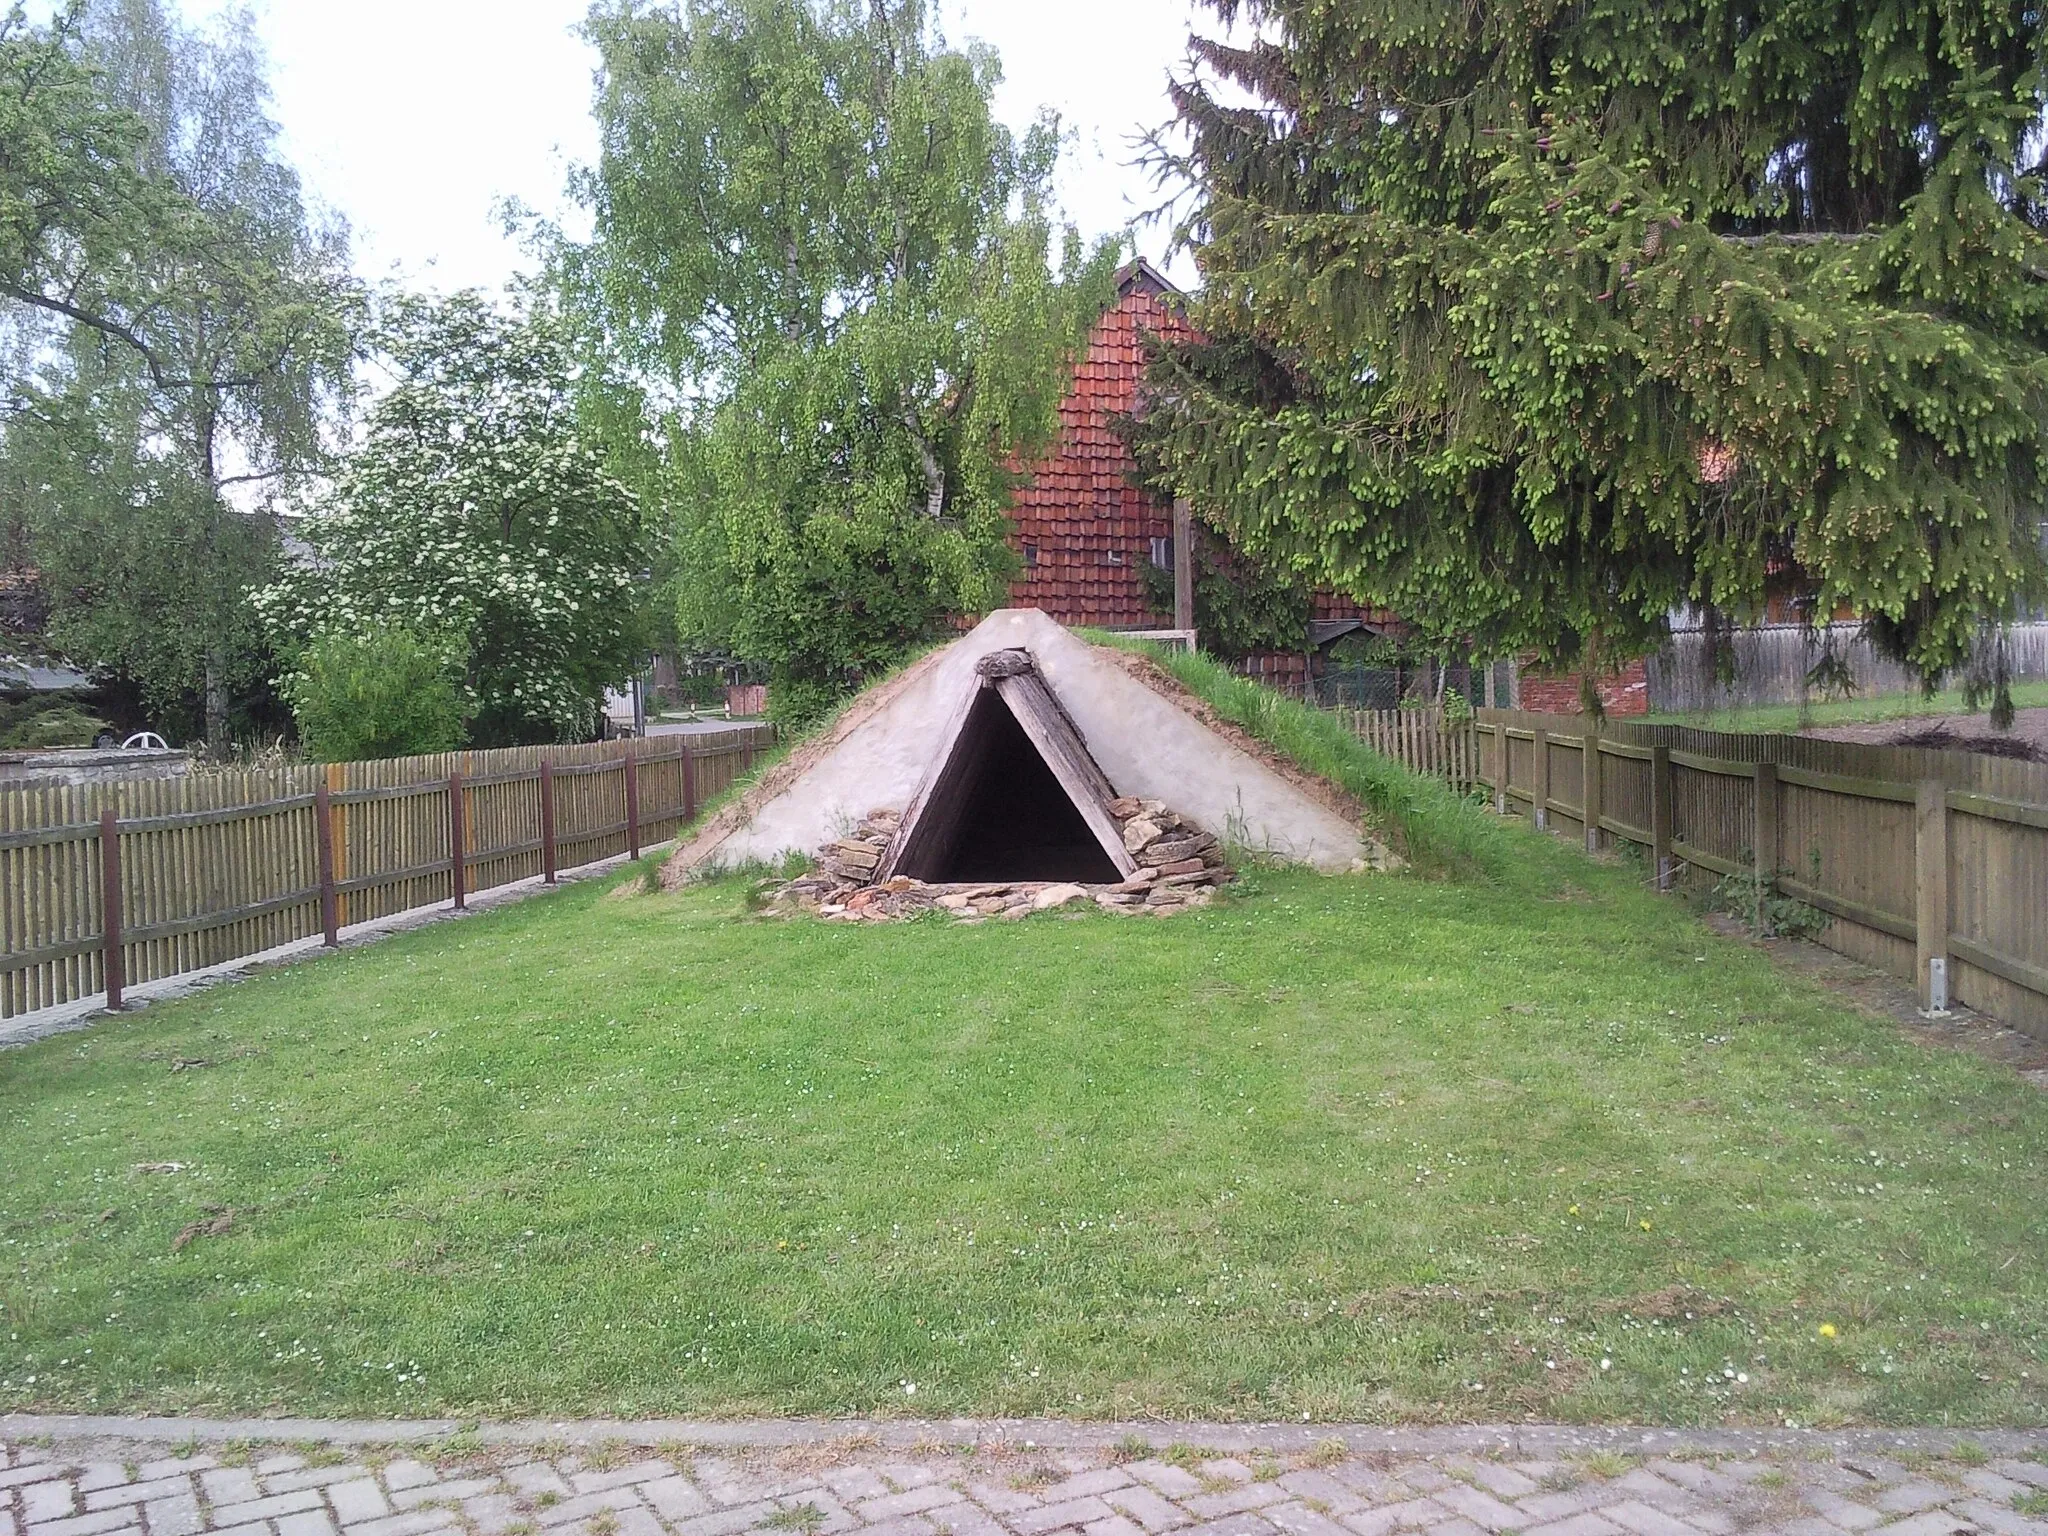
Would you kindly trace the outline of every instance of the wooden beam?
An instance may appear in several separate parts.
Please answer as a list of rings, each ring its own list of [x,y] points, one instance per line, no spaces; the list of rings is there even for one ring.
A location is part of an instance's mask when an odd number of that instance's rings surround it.
[[[1173,504],[1174,614],[1174,628],[1191,634],[1195,630],[1193,558],[1193,525],[1190,504],[1186,498],[1177,498]]]
[[[1947,976],[1946,996],[1936,996],[1934,984],[1934,962],[1939,959],[1943,972],[1948,971],[1950,911],[1947,787],[1940,779],[1927,779],[1918,785],[1916,823],[1916,978],[1921,1010],[1947,1009],[1953,999],[1953,976]]]

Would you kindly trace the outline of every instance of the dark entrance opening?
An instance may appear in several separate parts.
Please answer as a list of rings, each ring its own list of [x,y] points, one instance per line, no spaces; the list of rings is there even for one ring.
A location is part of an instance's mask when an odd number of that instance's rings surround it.
[[[978,691],[921,818],[917,837],[906,847],[897,871],[926,882],[993,881],[1116,882],[1123,876],[995,686]]]

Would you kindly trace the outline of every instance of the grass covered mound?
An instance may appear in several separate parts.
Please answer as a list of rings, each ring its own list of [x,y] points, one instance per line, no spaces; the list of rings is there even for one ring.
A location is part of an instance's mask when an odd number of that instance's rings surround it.
[[[391,939],[0,1056],[0,1407],[390,1415],[874,1413],[1655,1422],[2039,1424],[2048,1419],[2048,1101],[2000,1066],[1927,1049],[1853,1012],[1563,846],[1405,791],[1499,873],[1488,881],[1254,871],[1238,900],[1161,924],[1091,913],[977,927],[746,921],[740,881],[614,902],[590,885]]]

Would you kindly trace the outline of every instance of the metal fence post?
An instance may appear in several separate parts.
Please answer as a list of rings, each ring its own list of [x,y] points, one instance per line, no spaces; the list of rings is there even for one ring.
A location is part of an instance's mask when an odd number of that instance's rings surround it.
[[[118,817],[114,807],[103,806],[100,817],[103,951],[103,971],[108,1011],[120,1011],[124,1008],[123,901]]]
[[[640,821],[636,743],[630,740],[626,744],[624,767],[624,794],[626,810],[628,857],[636,862],[640,853],[639,826]]]
[[[1548,829],[1548,806],[1551,796],[1551,776],[1549,750],[1549,734],[1546,728],[1538,727],[1534,732],[1534,779],[1532,809],[1532,824],[1539,831]]]
[[[450,772],[448,782],[448,799],[452,906],[458,910],[466,907],[465,879],[465,852],[466,832],[461,771]]]
[[[331,798],[324,775],[315,788],[316,852],[320,912],[324,944],[328,947],[338,947],[338,922]]]
[[[1946,1012],[1950,1005],[1948,940],[1950,927],[1948,821],[1945,784],[1939,780],[1920,780],[1917,791],[1916,842],[1916,973],[1920,1007],[1930,1013]]]
[[[1652,856],[1655,888],[1661,891],[1670,889],[1673,881],[1673,785],[1670,747],[1657,743],[1651,747],[1651,810]]]
[[[543,755],[540,765],[540,814],[543,879],[545,884],[557,884],[557,855],[555,817],[555,793],[554,774],[551,760]]]
[[[1597,853],[1601,847],[1604,790],[1600,732],[1596,723],[1588,726],[1582,737],[1582,808],[1584,823],[1584,843],[1587,853]]]

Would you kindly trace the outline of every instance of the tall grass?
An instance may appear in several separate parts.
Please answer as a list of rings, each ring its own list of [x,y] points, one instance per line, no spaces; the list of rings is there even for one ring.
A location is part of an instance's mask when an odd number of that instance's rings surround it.
[[[1211,657],[1097,631],[1089,639],[1147,655],[1221,716],[1315,774],[1332,781],[1363,804],[1413,866],[1426,873],[1497,877],[1513,863],[1504,828],[1440,780],[1419,775],[1365,745],[1331,713],[1315,709],[1232,672]]]

